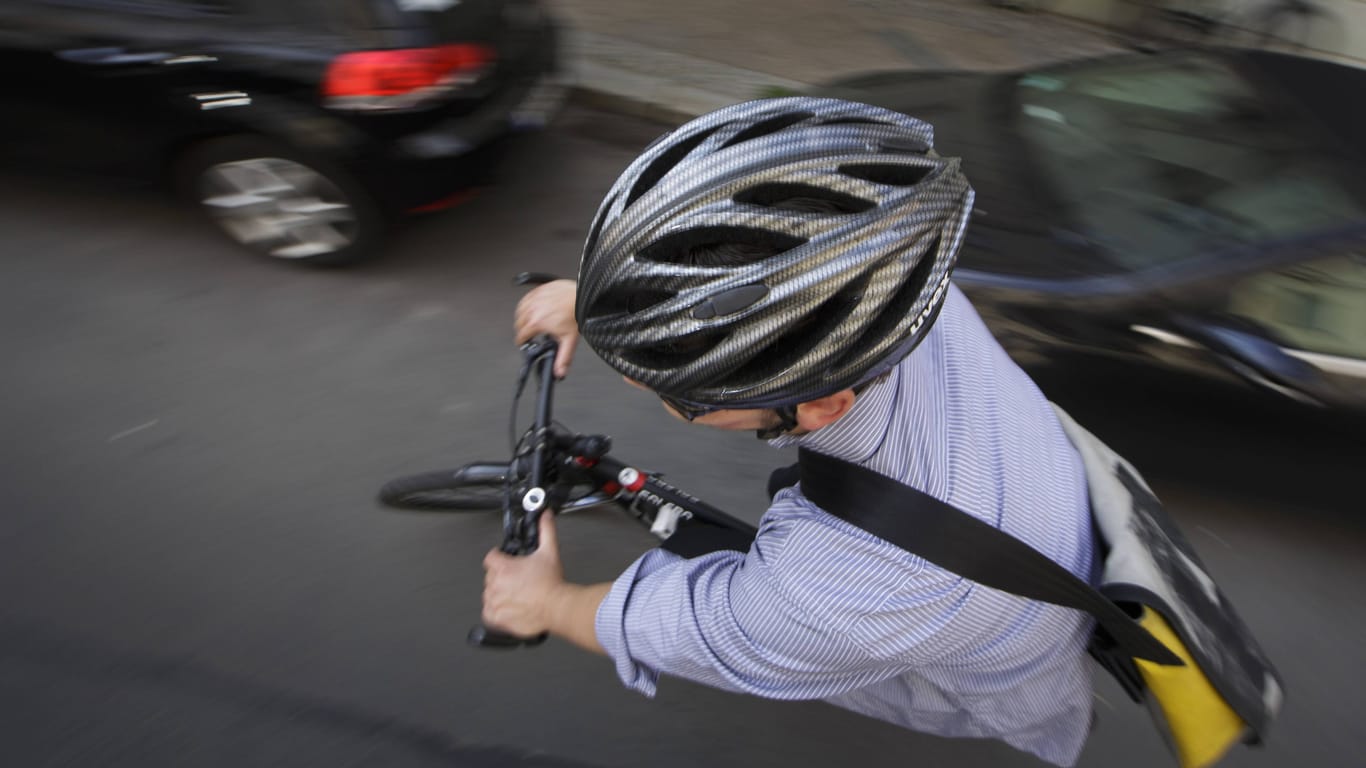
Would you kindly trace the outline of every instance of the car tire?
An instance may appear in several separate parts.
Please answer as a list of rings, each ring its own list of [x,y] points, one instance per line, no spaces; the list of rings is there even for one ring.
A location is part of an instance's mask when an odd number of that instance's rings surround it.
[[[199,208],[237,244],[267,258],[304,265],[326,267],[351,264],[371,257],[387,226],[379,206],[352,177],[340,168],[306,156],[269,139],[252,136],[233,136],[209,140],[191,148],[181,157],[176,174],[180,193]]]

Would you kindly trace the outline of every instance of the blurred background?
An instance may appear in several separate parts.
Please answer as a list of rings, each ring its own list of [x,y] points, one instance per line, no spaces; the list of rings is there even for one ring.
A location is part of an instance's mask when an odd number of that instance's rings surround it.
[[[1039,765],[1001,745],[917,735],[820,705],[746,700],[670,679],[653,702],[621,689],[608,663],[557,644],[503,655],[466,648],[463,635],[478,613],[482,556],[501,536],[498,517],[383,511],[373,492],[393,476],[505,456],[511,387],[520,358],[511,343],[512,276],[525,269],[573,276],[591,215],[616,175],[653,137],[691,115],[753,97],[814,92],[879,103],[933,122],[941,152],[960,155],[980,197],[957,277],[1002,341],[1050,396],[1144,471],[1285,676],[1289,702],[1265,749],[1235,751],[1227,766],[1360,766],[1365,506],[1357,487],[1366,453],[1366,157],[1366,1],[1346,0],[1244,2],[840,0],[670,3],[657,0],[7,0],[0,8],[0,319],[9,365],[1,387],[6,439],[0,470],[0,764],[7,766],[592,766]],[[792,459],[749,437],[687,428],[584,351],[558,397],[558,417],[572,428],[612,434],[617,452],[751,521],[764,511],[767,471]],[[654,540],[619,514],[593,511],[566,521],[561,535],[571,578],[611,579]],[[1080,765],[1153,766],[1170,760],[1145,713],[1098,680],[1099,723]]]

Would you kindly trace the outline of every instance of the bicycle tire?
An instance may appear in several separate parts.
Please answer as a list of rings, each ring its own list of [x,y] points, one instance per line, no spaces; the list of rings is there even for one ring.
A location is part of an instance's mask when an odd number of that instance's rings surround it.
[[[384,484],[378,494],[379,501],[387,506],[400,509],[474,511],[500,511],[503,503],[505,468],[490,464],[465,465],[457,470],[433,471],[397,478]]]

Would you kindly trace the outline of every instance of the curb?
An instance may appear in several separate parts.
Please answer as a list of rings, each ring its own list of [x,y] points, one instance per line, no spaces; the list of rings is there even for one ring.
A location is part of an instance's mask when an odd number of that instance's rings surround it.
[[[813,85],[681,54],[653,49],[627,40],[566,27],[563,54],[570,93],[576,102],[612,112],[674,125],[725,106],[767,96],[805,91]]]

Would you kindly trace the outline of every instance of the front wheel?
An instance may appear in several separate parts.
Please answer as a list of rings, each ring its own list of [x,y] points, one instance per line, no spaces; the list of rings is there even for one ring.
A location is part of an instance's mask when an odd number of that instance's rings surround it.
[[[507,466],[495,464],[469,464],[457,470],[434,471],[399,478],[386,483],[379,491],[378,500],[387,506],[402,509],[491,511],[502,510],[506,480]]]

